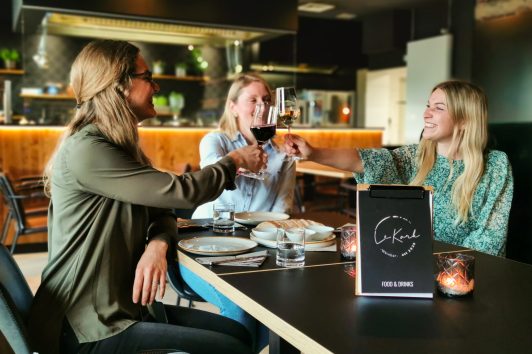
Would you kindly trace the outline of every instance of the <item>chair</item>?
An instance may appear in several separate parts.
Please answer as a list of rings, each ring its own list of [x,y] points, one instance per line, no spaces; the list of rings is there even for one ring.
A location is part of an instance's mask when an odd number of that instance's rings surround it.
[[[28,205],[25,204],[24,210],[27,217],[40,216],[47,215],[48,211],[48,206],[34,206],[29,204],[35,204],[32,202],[39,202],[40,205],[44,200],[48,205],[49,199],[44,193],[44,189],[42,176],[30,176],[17,179],[14,181],[13,186],[15,193],[23,198],[23,202],[28,202]],[[6,194],[3,191],[3,189],[0,184],[0,190],[2,193],[4,203],[7,209],[6,215],[2,225],[2,232],[0,235],[0,243],[4,243],[13,217]]]
[[[27,323],[30,309],[33,299],[33,295],[27,283],[18,266],[8,250],[4,245],[0,245],[0,331],[9,347],[3,348],[0,340],[0,352],[2,353],[31,354],[27,329]]]
[[[47,218],[43,216],[42,212],[34,214],[38,216],[29,218],[28,216],[35,215],[30,212],[26,211],[26,208],[22,201],[28,198],[28,195],[20,194],[16,194],[12,184],[5,174],[0,173],[0,189],[1,189],[9,211],[3,228],[2,243],[4,242],[7,235],[7,228],[12,218],[16,221],[16,231],[12,243],[10,251],[13,253],[15,249],[19,236],[45,232],[47,232]]]
[[[191,308],[193,301],[202,302],[207,302],[203,298],[192,290],[186,283],[182,278],[179,268],[175,261],[170,261],[168,265],[168,270],[167,272],[169,283],[174,290],[177,294],[177,300],[176,305],[180,306],[181,299],[189,300],[188,307]]]
[[[357,184],[353,177],[345,181],[341,182],[339,187],[340,191],[339,192],[340,198],[339,200],[341,204],[339,210],[341,212],[347,215],[352,217],[356,217],[356,205],[355,201],[356,197],[356,192]]]

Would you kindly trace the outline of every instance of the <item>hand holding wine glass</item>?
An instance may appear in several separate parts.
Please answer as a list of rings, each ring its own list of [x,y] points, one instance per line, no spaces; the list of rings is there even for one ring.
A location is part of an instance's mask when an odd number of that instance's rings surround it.
[[[298,119],[300,114],[299,105],[298,107],[296,91],[294,87],[280,87],[276,89],[276,102],[277,112],[280,120],[282,124],[288,128],[288,139],[290,138],[291,126],[293,125],[294,121]],[[299,159],[296,157],[291,157],[287,156],[285,160]]]
[[[314,151],[314,147],[304,139],[298,135],[293,134],[289,136],[285,136],[284,145],[284,149],[288,156],[292,156],[297,159],[308,159]]]
[[[250,129],[256,140],[258,145],[261,146],[276,135],[277,116],[276,107],[267,103],[260,103],[256,105],[253,118]],[[265,178],[266,171],[262,168],[259,172],[255,173],[247,171],[243,171],[239,173],[241,175],[262,180]]]

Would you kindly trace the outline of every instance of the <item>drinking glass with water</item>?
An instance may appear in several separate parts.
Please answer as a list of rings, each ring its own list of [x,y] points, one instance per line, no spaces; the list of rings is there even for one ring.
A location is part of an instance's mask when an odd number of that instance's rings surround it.
[[[215,203],[213,206],[213,231],[219,233],[231,233],[235,231],[234,222],[234,215],[235,209],[234,204],[230,203]]]
[[[284,267],[300,267],[305,265],[305,228],[291,228],[286,230],[278,229],[277,234],[277,248],[276,265]]]

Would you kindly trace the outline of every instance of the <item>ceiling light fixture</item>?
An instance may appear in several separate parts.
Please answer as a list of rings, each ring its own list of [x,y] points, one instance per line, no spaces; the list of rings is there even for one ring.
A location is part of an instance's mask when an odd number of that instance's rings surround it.
[[[336,19],[345,20],[351,20],[357,17],[355,16],[357,15],[353,14],[344,12],[336,15]]]
[[[323,12],[331,10],[335,8],[335,6],[331,4],[322,3],[314,2],[307,2],[309,3],[305,3],[298,6],[298,10],[300,11],[316,13],[323,13]]]
[[[252,41],[267,36],[267,32],[225,28],[219,28],[195,25],[187,25],[124,19],[119,18],[84,16],[56,13],[50,13],[48,21],[48,34],[62,35],[95,38],[129,40],[133,38],[137,41],[172,44],[193,45],[210,44],[221,47],[225,45],[228,41],[232,42],[236,40],[243,41]]]

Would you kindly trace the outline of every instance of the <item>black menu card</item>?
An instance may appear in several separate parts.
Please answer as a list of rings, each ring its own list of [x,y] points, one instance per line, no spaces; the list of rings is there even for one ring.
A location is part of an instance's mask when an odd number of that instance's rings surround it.
[[[432,298],[434,289],[432,248],[433,240],[432,213],[432,188],[428,187],[401,185],[378,185],[358,184],[356,198],[357,208],[357,226],[358,232],[356,258],[356,295],[400,297],[415,297]]]

